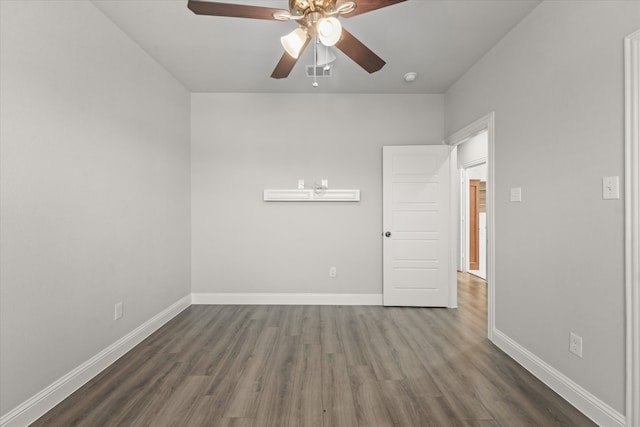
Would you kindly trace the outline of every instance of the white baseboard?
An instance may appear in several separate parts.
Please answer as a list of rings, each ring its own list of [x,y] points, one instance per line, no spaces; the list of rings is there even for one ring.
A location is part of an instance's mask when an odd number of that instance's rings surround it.
[[[382,305],[382,294],[324,294],[302,293],[193,293],[191,303],[199,305],[375,305],[379,306]]]
[[[0,418],[0,427],[23,427],[35,421],[56,405],[66,398],[125,354],[182,311],[190,306],[191,296],[189,295],[184,297],[111,345],[103,350],[32,397]]]
[[[520,345],[498,329],[493,329],[493,343],[540,380],[601,427],[626,427],[626,417],[602,401],[557,370]]]

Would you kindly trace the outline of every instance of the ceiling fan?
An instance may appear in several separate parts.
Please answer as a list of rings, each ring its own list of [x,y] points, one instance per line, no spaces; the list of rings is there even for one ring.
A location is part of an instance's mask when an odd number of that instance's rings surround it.
[[[300,26],[280,39],[285,51],[270,77],[278,79],[286,78],[294,67],[301,53],[307,46],[312,38],[316,38],[326,46],[335,46],[368,72],[373,73],[381,69],[386,64],[383,60],[344,28],[336,17],[341,16],[347,18],[396,4],[407,0],[359,0],[355,1],[337,0],[289,0],[289,10],[255,6],[195,0],[188,0],[188,8],[196,14],[201,15],[220,16],[285,21],[295,20]]]

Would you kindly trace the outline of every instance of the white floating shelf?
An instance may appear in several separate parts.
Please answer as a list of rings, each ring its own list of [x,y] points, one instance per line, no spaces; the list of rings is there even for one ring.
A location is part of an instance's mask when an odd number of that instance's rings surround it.
[[[309,201],[313,202],[324,201],[335,201],[358,202],[360,201],[360,189],[328,189],[321,192],[311,189],[264,189],[263,201]]]

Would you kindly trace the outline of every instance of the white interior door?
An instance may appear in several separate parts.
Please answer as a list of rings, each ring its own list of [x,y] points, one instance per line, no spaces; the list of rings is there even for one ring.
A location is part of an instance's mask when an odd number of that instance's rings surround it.
[[[450,305],[449,295],[452,272],[451,246],[455,243],[450,239],[453,213],[451,207],[451,146],[384,146],[383,151],[383,305],[390,306],[446,307]]]

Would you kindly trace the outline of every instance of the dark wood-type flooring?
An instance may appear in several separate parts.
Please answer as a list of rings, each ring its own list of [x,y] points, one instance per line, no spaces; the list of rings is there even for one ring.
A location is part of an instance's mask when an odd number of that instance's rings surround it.
[[[33,426],[326,426],[357,426],[370,427],[393,426],[589,426],[593,423],[489,342],[486,337],[486,284],[472,275],[459,274],[459,309],[386,308],[375,306],[192,306],[37,421]]]

